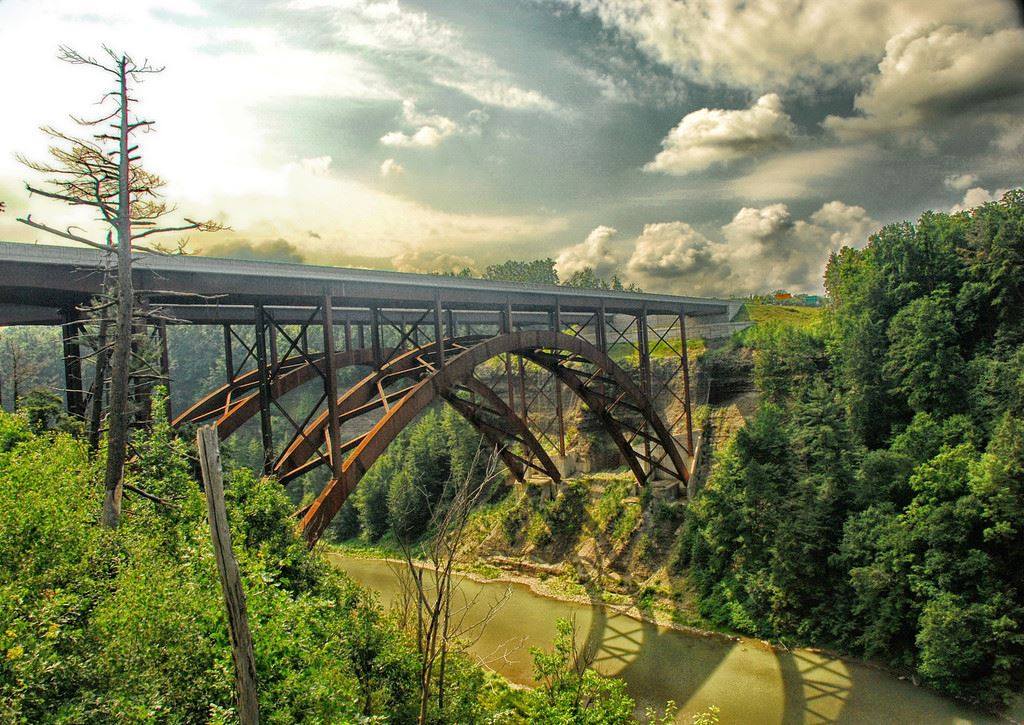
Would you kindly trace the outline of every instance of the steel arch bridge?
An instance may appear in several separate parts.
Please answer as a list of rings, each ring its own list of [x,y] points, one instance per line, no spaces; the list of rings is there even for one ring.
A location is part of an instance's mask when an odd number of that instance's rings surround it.
[[[729,319],[736,306],[720,300],[507,283],[277,263],[143,255],[132,272],[145,316],[139,325],[150,330],[158,346],[162,375],[174,386],[167,344],[168,325],[216,325],[222,327],[225,382],[172,419],[175,426],[211,421],[223,440],[257,417],[265,471],[286,484],[321,466],[329,469],[329,480],[313,503],[299,512],[303,534],[313,544],[373,463],[405,427],[435,401],[444,401],[479,431],[520,481],[532,472],[559,482],[566,465],[566,410],[574,400],[586,407],[641,485],[660,477],[687,487],[695,451],[690,408],[691,386],[686,343],[688,318],[710,323]],[[76,416],[102,401],[82,385],[88,322],[80,310],[100,291],[105,257],[89,250],[0,243],[0,324],[62,324],[67,407]],[[307,391],[298,414],[284,402],[295,390]],[[339,375],[354,382],[339,389]]]

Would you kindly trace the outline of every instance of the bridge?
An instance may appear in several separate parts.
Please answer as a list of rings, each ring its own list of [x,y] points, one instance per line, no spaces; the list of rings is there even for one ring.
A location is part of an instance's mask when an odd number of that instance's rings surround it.
[[[146,317],[141,323],[158,343],[161,373],[170,379],[167,325],[215,325],[223,329],[224,382],[172,418],[175,426],[212,422],[224,440],[248,421],[258,417],[264,472],[286,483],[324,466],[330,477],[313,503],[298,512],[307,541],[315,543],[362,477],[402,429],[436,401],[447,402],[494,446],[511,474],[521,481],[533,472],[559,482],[567,468],[566,395],[576,397],[591,412],[641,486],[661,478],[687,487],[695,457],[687,344],[688,326],[726,323],[737,309],[736,303],[704,298],[586,289],[284,263],[145,254],[132,265],[135,288]],[[109,261],[103,253],[83,248],[0,242],[0,325],[62,325],[67,411],[83,417],[91,401],[83,382],[82,360],[89,320],[82,312],[101,291]],[[288,410],[282,399],[299,389],[316,391],[299,415]],[[355,382],[340,390],[341,372],[356,373]]]

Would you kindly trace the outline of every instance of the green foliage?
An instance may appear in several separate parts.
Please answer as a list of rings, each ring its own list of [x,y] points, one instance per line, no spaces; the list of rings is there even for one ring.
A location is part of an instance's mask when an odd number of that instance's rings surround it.
[[[527,283],[558,284],[559,282],[554,260],[550,258],[526,261],[508,260],[502,263],[488,266],[482,276],[486,279]]]
[[[451,490],[451,482],[456,481],[479,485],[483,482],[489,452],[481,446],[480,437],[467,422],[449,407],[429,409],[413,424],[406,428],[364,476],[351,499],[351,510],[340,515],[341,521],[332,526],[331,533],[336,540],[344,540],[361,533],[373,543],[390,533],[403,540],[415,541],[424,535],[433,513],[446,503]]]
[[[588,266],[573,273],[563,284],[568,287],[621,291],[642,292],[642,290],[635,282],[631,282],[628,286],[624,286],[620,278],[615,274],[608,280],[598,276],[593,268]]]
[[[823,351],[819,333],[767,327],[744,334],[743,342],[754,347],[755,377],[764,401],[755,418],[735,437],[684,527],[676,566],[690,566],[705,616],[733,628],[761,635],[836,646],[913,670],[929,685],[949,694],[999,706],[1019,691],[1024,675],[1024,451],[1024,345],[1019,302],[1024,276],[1016,265],[1024,254],[1024,193],[1011,191],[1001,201],[958,215],[926,214],[916,223],[885,226],[863,250],[844,249],[831,259],[825,279],[833,304],[827,313]]]
[[[140,456],[129,473],[133,481],[174,504],[174,508],[126,497],[123,527],[113,532],[97,526],[101,497],[97,464],[91,463],[83,444],[62,433],[31,434],[24,419],[0,415],[5,444],[0,455],[0,718],[7,722],[200,722],[233,719],[233,674],[221,596],[202,501],[179,443],[167,437],[166,420],[139,441]],[[261,707],[266,722],[353,721],[363,714],[397,716],[414,711],[416,674],[411,645],[365,593],[309,555],[294,531],[287,501],[278,483],[236,473],[227,482],[228,502],[256,648]]]
[[[904,397],[911,409],[917,412],[927,411],[939,414],[951,414],[963,409],[963,382],[965,363],[959,351],[959,339],[948,289],[942,288],[924,297],[917,298],[905,306],[891,319],[888,330],[889,346],[883,369],[893,393]]]
[[[556,626],[557,632],[552,653],[535,648],[531,649],[534,662],[534,677],[541,685],[529,695],[530,721],[547,725],[608,725],[632,722],[632,714],[635,704],[626,692],[624,681],[601,676],[581,663],[576,646],[574,625],[566,620],[559,620]]]
[[[589,500],[589,489],[584,481],[574,480],[565,484],[556,496],[541,509],[542,528],[533,534],[534,542],[540,546],[549,548],[555,551],[565,551],[574,544],[582,532],[586,514],[586,507]]]

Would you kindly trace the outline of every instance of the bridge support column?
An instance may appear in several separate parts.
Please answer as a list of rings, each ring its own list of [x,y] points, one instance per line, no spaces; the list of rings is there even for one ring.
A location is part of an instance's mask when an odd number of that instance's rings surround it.
[[[266,318],[262,303],[256,303],[255,308],[255,337],[256,359],[259,383],[261,436],[264,460],[263,469],[266,476],[273,472],[273,441],[270,408],[272,398],[270,388],[266,341]]]
[[[342,470],[343,456],[341,452],[340,425],[338,417],[337,398],[337,377],[334,352],[335,352],[332,301],[330,295],[325,292],[322,309],[324,356],[324,388],[328,413],[328,434],[330,450],[329,459],[332,471],[332,478],[340,481]],[[348,328],[346,322],[346,333]]]
[[[686,496],[688,501],[693,501],[697,493],[696,486],[697,481],[696,477],[697,453],[694,445],[692,415],[692,397],[691,393],[685,315],[685,308],[681,308],[679,315],[679,323],[681,347],[684,393],[684,407],[686,427],[687,445],[690,456],[689,464],[690,468],[686,488]]]
[[[229,385],[234,382],[235,372],[233,357],[232,329],[230,324],[223,324],[224,353],[225,373],[225,382]]]
[[[510,409],[514,411],[515,405],[514,382],[512,368],[512,353],[510,352],[505,354],[504,359],[505,371],[507,386],[508,404]],[[512,313],[511,303],[507,301],[502,311],[500,327],[500,331],[505,334],[511,334],[513,330]]]
[[[648,327],[648,317],[645,303],[637,319],[637,345],[639,352],[639,369],[641,377],[641,390],[647,401],[651,402],[652,383],[652,376]],[[643,442],[645,454],[645,470],[649,478],[653,478],[654,468],[651,462],[653,460],[648,427],[646,423],[642,423],[645,433]]]
[[[562,381],[554,375],[555,402],[558,431],[558,445],[559,455],[564,462],[566,455],[564,413],[562,391]],[[556,333],[560,333],[562,328],[560,301],[556,298],[555,306],[552,312],[552,331]]]
[[[435,292],[434,305],[434,340],[436,347],[437,368],[443,368],[445,365],[444,334],[443,328],[442,307],[439,293]]]
[[[80,418],[84,416],[85,408],[80,340],[82,324],[77,311],[72,309],[63,311],[62,338],[66,409],[69,414]]]
[[[372,307],[371,337],[371,341],[373,352],[373,356],[375,367],[379,369],[383,362],[380,318],[381,314],[379,307]]]

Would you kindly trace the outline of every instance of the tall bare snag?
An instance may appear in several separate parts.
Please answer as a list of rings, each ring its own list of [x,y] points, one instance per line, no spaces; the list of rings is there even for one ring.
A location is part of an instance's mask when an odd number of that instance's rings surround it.
[[[106,235],[99,241],[77,227],[59,228],[33,220],[31,214],[18,219],[21,223],[65,240],[79,243],[117,257],[114,291],[104,309],[113,311],[109,360],[110,372],[107,453],[102,524],[114,528],[120,521],[123,470],[127,452],[130,420],[129,399],[132,371],[131,352],[134,298],[132,262],[134,252],[167,253],[160,248],[144,245],[139,240],[160,234],[223,229],[215,222],[187,219],[177,224],[165,224],[162,219],[173,210],[161,197],[162,179],[143,169],[136,134],[150,129],[154,122],[138,117],[133,110],[133,88],[144,76],[162,71],[147,61],[138,63],[126,54],[104,47],[105,58],[96,59],[64,46],[59,49],[59,58],[71,64],[86,66],[109,74],[113,87],[100,98],[101,117],[89,120],[72,116],[73,121],[89,131],[87,136],[71,136],[48,126],[42,130],[54,141],[50,148],[51,161],[43,163],[20,158],[28,167],[47,176],[44,188],[26,184],[29,193],[93,210]]]

